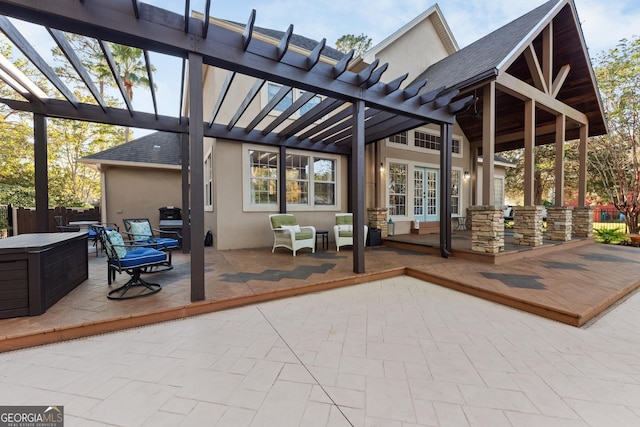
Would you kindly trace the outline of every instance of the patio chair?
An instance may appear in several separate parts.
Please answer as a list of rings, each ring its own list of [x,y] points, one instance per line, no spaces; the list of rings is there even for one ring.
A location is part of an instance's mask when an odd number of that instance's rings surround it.
[[[132,277],[123,285],[110,291],[107,296],[110,299],[120,300],[138,298],[155,294],[162,289],[161,285],[147,282],[141,278],[141,274],[145,272],[150,268],[168,264],[168,253],[152,248],[133,244],[126,244],[118,231],[108,231],[104,228],[99,228],[98,232],[108,258],[108,283],[110,287],[116,272],[120,273],[125,272]],[[140,292],[134,294],[126,295],[132,288],[141,288]]]
[[[341,246],[353,245],[353,217],[352,213],[337,213],[335,216],[334,234],[337,250],[338,252]],[[366,242],[368,231],[368,226],[364,225],[364,241],[366,246]]]
[[[152,228],[149,219],[145,218],[128,218],[123,220],[125,230],[124,232],[133,243],[144,246],[149,246],[168,253],[168,269],[172,268],[172,250],[180,247],[179,243],[182,237],[177,231],[158,230]],[[160,237],[155,234],[161,235],[170,235],[176,237]]]
[[[99,254],[99,250],[98,243],[100,240],[98,233],[97,228],[104,228],[110,231],[114,230],[119,231],[119,227],[114,223],[96,223],[87,230],[88,236],[89,241],[93,242],[93,245],[96,249],[96,258]],[[75,225],[69,225],[67,221],[65,216],[61,215],[55,215],[54,218],[57,227],[59,231],[64,232],[78,232],[82,230],[81,226]],[[104,245],[103,248],[104,251]]]
[[[314,226],[300,226],[297,221],[294,215],[290,214],[269,214],[271,228],[274,234],[274,242],[272,254],[277,247],[284,247],[292,250],[294,258],[298,249],[306,248],[310,248],[314,254],[315,250],[316,230]]]

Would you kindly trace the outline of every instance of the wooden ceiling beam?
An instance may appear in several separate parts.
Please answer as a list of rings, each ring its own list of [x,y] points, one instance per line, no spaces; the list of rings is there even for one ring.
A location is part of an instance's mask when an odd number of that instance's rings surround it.
[[[58,30],[50,28],[46,28],[62,52],[78,74],[102,109],[106,112],[107,106],[97,87],[95,85],[91,77],[78,57],[75,53],[73,48],[64,35],[64,33]]]
[[[66,85],[58,76],[55,72],[27,40],[10,21],[6,16],[0,16],[0,28],[13,43],[43,74],[69,102],[75,107],[79,106],[79,101],[72,92],[68,89]]]

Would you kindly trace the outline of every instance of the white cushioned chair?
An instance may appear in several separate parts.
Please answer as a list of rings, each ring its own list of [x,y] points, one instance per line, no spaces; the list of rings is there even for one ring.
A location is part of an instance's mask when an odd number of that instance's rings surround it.
[[[297,221],[294,215],[290,214],[269,214],[271,228],[274,233],[274,242],[272,254],[277,247],[284,247],[292,250],[294,257],[299,249],[304,248],[311,248],[313,254],[315,252],[316,230],[314,226],[300,226]]]
[[[352,213],[337,213],[335,216],[336,224],[334,227],[334,234],[337,250],[338,252],[341,246],[353,245],[353,217]],[[366,247],[366,240],[368,232],[368,226],[364,225],[364,242]]]

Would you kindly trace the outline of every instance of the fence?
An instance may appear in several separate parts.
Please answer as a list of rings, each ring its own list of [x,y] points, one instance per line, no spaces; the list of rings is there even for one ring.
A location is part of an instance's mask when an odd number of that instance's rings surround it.
[[[608,230],[619,229],[621,232],[628,233],[628,228],[625,222],[625,217],[617,209],[609,207],[595,207],[593,213],[593,224],[595,229],[610,229]]]
[[[101,217],[99,208],[78,208],[56,207],[48,210],[49,218],[47,231],[54,232],[58,231],[54,217],[60,215],[64,216],[68,222],[75,221],[82,221],[86,220],[99,221]],[[13,218],[12,229],[13,235],[31,233],[37,231],[36,222],[36,212],[34,208],[24,208],[21,207],[13,209]]]
[[[4,224],[10,225],[9,214],[9,207],[6,205],[0,205],[0,239],[5,238],[9,235],[9,230],[6,228],[4,228]]]

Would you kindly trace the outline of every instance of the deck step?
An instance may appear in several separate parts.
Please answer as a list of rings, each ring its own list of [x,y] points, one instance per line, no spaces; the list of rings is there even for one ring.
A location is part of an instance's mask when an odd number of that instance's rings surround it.
[[[434,221],[436,222],[421,222],[419,225],[419,229],[413,228],[412,226],[411,230],[411,234],[420,234],[418,235],[428,234],[439,233],[440,222],[438,221]]]

